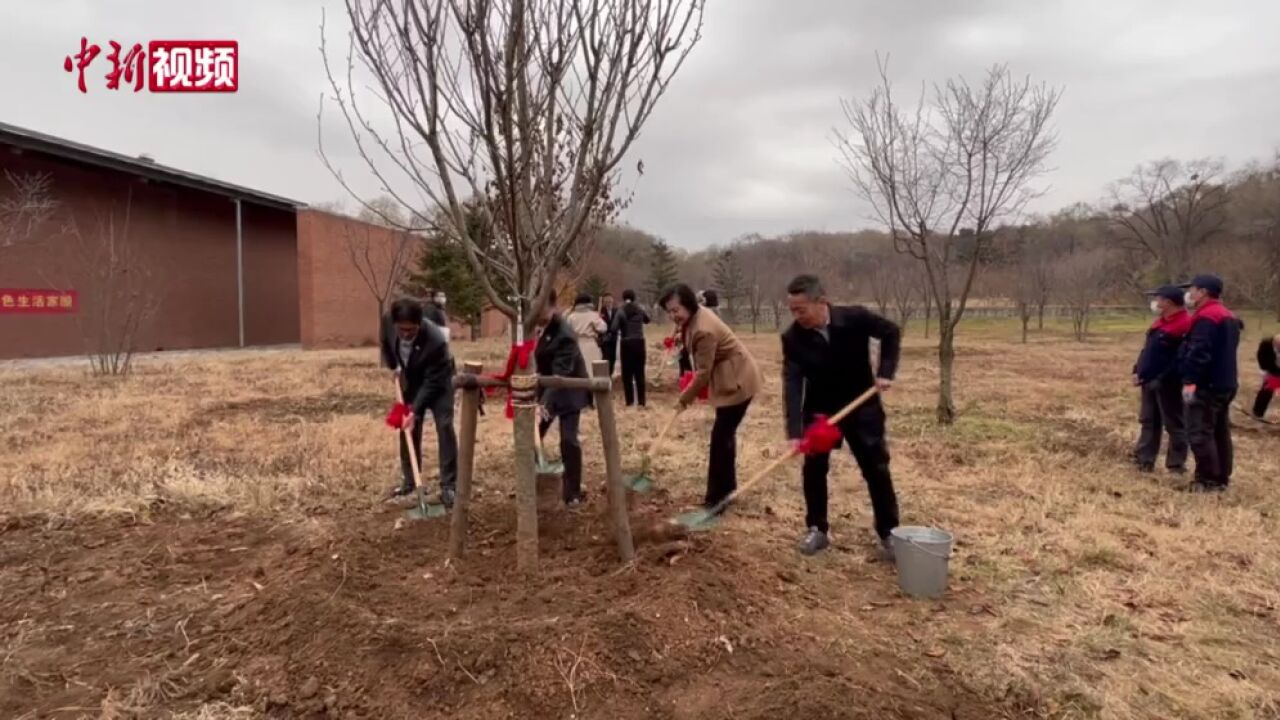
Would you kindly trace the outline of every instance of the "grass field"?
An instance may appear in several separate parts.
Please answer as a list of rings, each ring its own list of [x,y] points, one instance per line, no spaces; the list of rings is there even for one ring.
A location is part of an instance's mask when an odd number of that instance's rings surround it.
[[[894,474],[905,523],[944,527],[957,535],[949,595],[940,602],[908,601],[875,553],[865,489],[849,457],[833,462],[833,549],[806,559],[794,552],[804,518],[798,469],[790,465],[743,502],[715,532],[686,539],[637,536],[637,562],[618,566],[603,515],[603,463],[595,418],[583,420],[589,505],[578,513],[561,510],[549,489],[541,518],[542,568],[533,578],[515,574],[510,425],[493,402],[479,429],[472,542],[462,563],[444,564],[446,522],[405,523],[380,498],[397,479],[394,437],[381,424],[390,386],[372,351],[226,353],[184,359],[146,358],[127,381],[93,381],[78,367],[0,368],[0,716],[8,718],[504,717],[611,718],[1158,718],[1275,719],[1280,712],[1280,430],[1235,415],[1237,469],[1231,490],[1220,498],[1177,492],[1183,478],[1135,473],[1126,462],[1136,431],[1137,398],[1127,383],[1145,319],[1100,319],[1088,343],[1073,342],[1066,323],[1054,323],[1022,345],[1013,323],[983,319],[962,326],[957,374],[958,423],[947,429],[933,424],[937,360],[918,323],[909,329],[898,383],[887,400]],[[654,470],[661,491],[632,499],[634,527],[667,517],[701,498],[711,412],[702,406],[684,418]],[[748,414],[740,436],[740,474],[762,467],[783,449],[777,337],[745,337],[766,370],[766,390]],[[647,411],[620,409],[624,465],[631,467],[674,399],[671,369]],[[1241,350],[1242,402],[1256,389],[1252,350],[1276,324],[1251,317]],[[457,355],[495,368],[505,353],[500,344],[458,344]]]

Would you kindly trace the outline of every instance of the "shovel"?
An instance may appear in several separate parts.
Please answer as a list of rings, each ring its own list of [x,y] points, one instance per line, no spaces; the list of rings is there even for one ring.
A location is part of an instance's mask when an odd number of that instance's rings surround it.
[[[444,516],[448,513],[443,504],[432,504],[427,502],[421,480],[419,458],[413,446],[411,433],[408,429],[401,427],[401,434],[409,450],[408,454],[416,488],[416,505],[405,512],[407,518],[413,520],[425,519]],[[397,398],[398,402],[403,404],[403,394],[398,377],[395,381]]]
[[[627,478],[628,485],[634,492],[647,493],[653,488],[654,484],[650,475],[651,460],[655,455],[662,441],[673,426],[683,408],[678,407],[672,414],[670,418],[661,430],[642,458],[641,467],[638,473]]]
[[[798,449],[793,449],[777,459],[737,488],[714,506],[695,510],[682,514],[668,522],[680,526],[689,532],[705,531],[714,527],[720,514],[729,503],[758,483],[785,462],[804,453]],[[877,393],[879,388],[873,386],[828,419],[828,423],[836,425]]]
[[[547,460],[542,435],[535,426],[536,452],[536,466],[535,470],[538,475],[558,475],[563,473],[565,468],[563,462],[551,462]]]

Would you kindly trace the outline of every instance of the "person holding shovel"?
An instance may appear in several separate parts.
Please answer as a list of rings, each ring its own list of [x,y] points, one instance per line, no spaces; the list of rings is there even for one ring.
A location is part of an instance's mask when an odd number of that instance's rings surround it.
[[[540,388],[541,415],[538,429],[539,437],[545,437],[553,422],[559,422],[561,460],[564,465],[562,496],[567,507],[574,508],[585,502],[585,495],[581,488],[582,474],[582,452],[579,429],[582,410],[589,405],[590,390]],[[534,351],[536,367],[539,375],[584,378],[588,377],[587,366],[580,350],[577,334],[556,309],[556,299],[553,291],[540,319],[542,329]]]
[[[399,299],[392,304],[385,325],[394,328],[394,333],[384,333],[381,349],[384,364],[397,372],[396,376],[409,410],[401,421],[412,441],[412,448],[405,440],[401,439],[402,484],[391,491],[392,497],[404,497],[415,491],[411,455],[421,459],[422,420],[429,411],[435,422],[438,447],[442,503],[448,508],[453,506],[457,472],[457,441],[453,423],[455,363],[441,329],[425,319],[422,305],[411,299]]]
[[[709,389],[707,401],[716,411],[711,433],[705,508],[715,508],[736,489],[736,433],[754,397],[762,387],[763,380],[756,362],[733,332],[715,313],[700,307],[694,292],[688,285],[678,284],[663,293],[660,303],[677,327],[684,346],[689,351],[693,370],[692,380],[683,390],[678,400],[681,410],[692,405],[704,389]]]
[[[795,321],[782,335],[785,416],[787,437],[795,444],[801,440],[805,429],[819,414],[830,416],[874,385],[882,393],[890,389],[899,361],[901,332],[896,324],[860,306],[831,306],[818,277],[801,274],[787,286],[789,308]],[[889,469],[890,458],[885,437],[885,411],[877,395],[838,423],[868,487],[874,513],[875,529],[887,559],[892,557],[889,532],[899,524],[898,504]],[[802,471],[807,530],[797,548],[803,555],[813,555],[829,547],[828,498],[829,453],[806,453]],[[879,368],[873,374],[869,343],[871,337],[880,340]]]

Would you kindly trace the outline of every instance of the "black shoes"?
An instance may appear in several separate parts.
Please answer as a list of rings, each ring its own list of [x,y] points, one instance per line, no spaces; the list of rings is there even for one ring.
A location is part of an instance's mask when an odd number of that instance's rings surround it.
[[[816,527],[810,527],[799,543],[798,550],[802,555],[811,556],[829,547],[830,543],[827,533],[820,530]]]
[[[1227,485],[1223,483],[1208,482],[1201,480],[1197,480],[1186,486],[1186,491],[1193,494],[1214,494],[1226,492]]]

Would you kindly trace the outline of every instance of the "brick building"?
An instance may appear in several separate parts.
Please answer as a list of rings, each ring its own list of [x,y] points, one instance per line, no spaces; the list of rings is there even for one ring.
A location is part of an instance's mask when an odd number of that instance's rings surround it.
[[[131,332],[141,351],[300,344],[304,347],[347,347],[373,343],[377,334],[377,304],[347,249],[352,237],[371,249],[360,254],[374,276],[399,239],[392,230],[306,208],[299,202],[161,165],[146,157],[131,157],[0,123],[0,213],[14,178],[44,177],[56,208],[45,221],[21,237],[0,234],[0,358],[37,357],[83,354],[100,341],[105,328]],[[499,333],[504,324],[487,317],[482,329]],[[454,326],[455,337],[468,337],[467,327]]]

